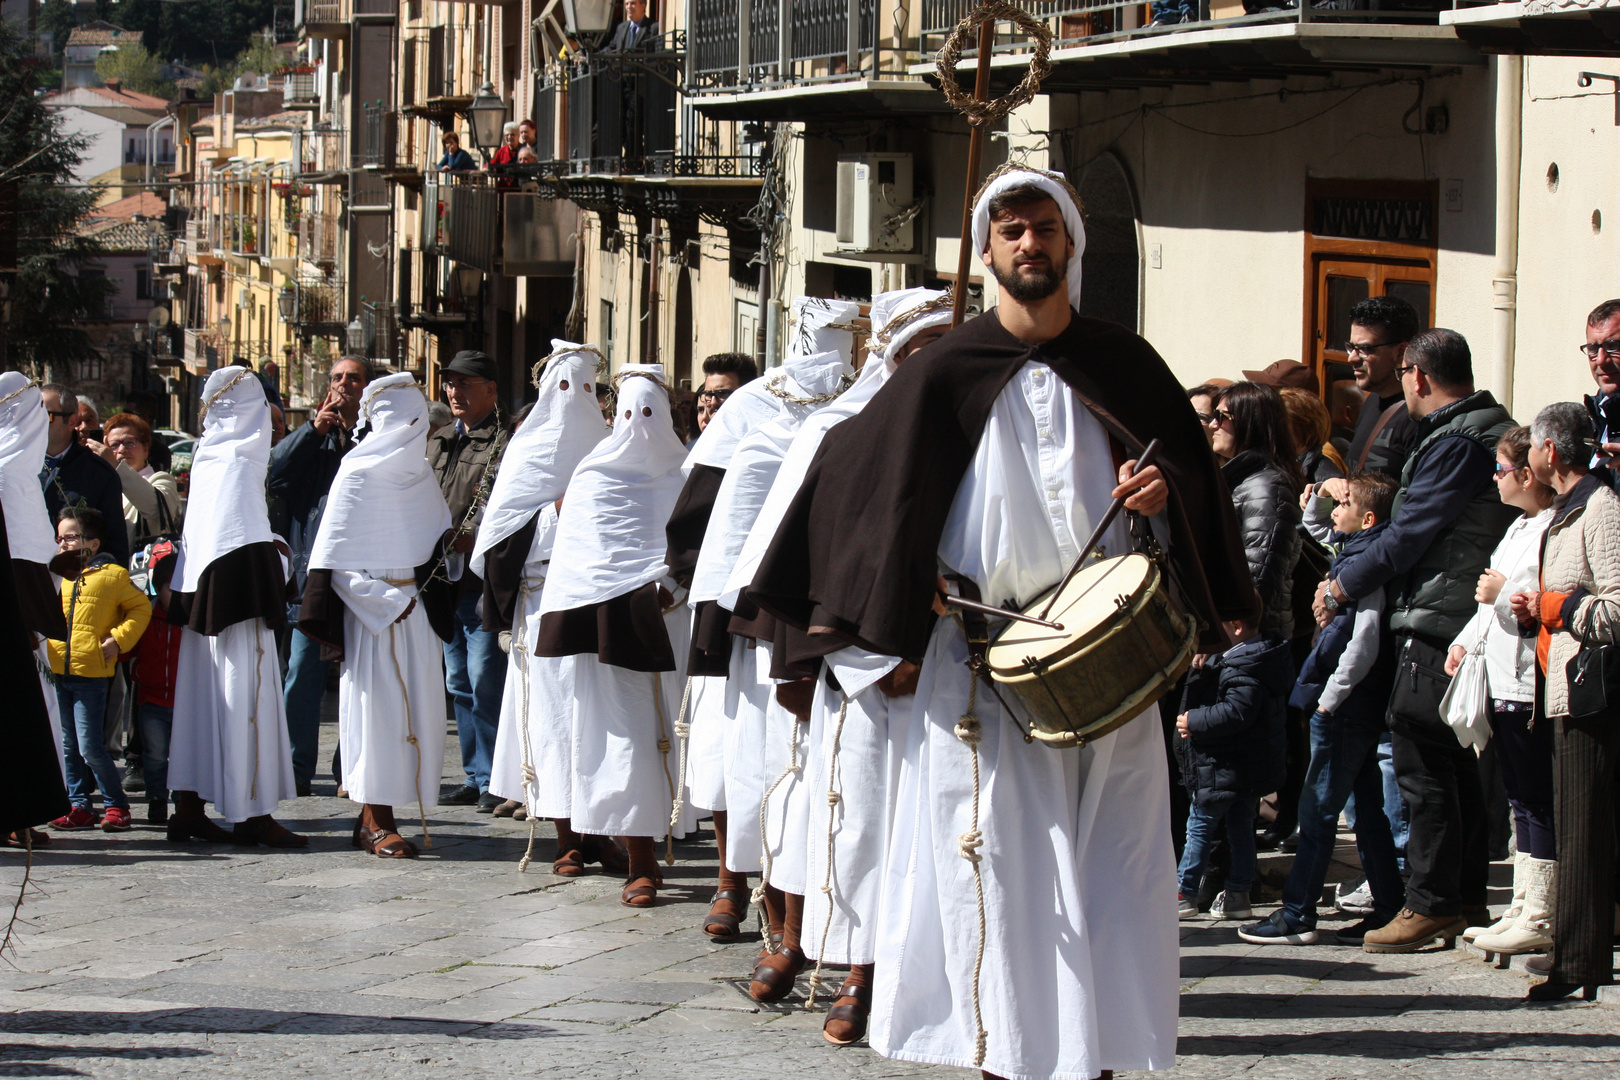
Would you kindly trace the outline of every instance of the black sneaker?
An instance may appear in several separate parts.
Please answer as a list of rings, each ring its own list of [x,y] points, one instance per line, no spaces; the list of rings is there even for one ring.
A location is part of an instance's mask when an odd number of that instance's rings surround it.
[[[125,792],[145,793],[146,785],[143,772],[138,768],[130,768],[122,783]]]
[[[1386,916],[1370,915],[1353,924],[1336,930],[1336,936],[1339,943],[1347,945],[1362,946],[1367,933],[1381,929],[1389,923],[1390,918]]]
[[[461,806],[469,806],[476,805],[480,798],[480,793],[476,787],[470,784],[465,784],[441,794],[439,801],[440,805]]]
[[[476,805],[476,812],[482,814],[492,814],[502,801],[498,796],[486,791],[478,797]]]
[[[166,825],[169,817],[168,800],[149,800],[146,820],[149,825],[158,826]]]
[[[1283,908],[1279,908],[1263,921],[1242,927],[1238,931],[1238,936],[1244,941],[1255,944],[1270,945],[1284,944],[1297,945],[1312,945],[1318,941],[1317,930],[1309,927],[1296,927]]]

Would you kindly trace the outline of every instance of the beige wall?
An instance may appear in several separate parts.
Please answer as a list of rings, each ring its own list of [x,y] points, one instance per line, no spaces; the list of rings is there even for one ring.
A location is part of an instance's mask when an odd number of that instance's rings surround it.
[[[1620,295],[1620,126],[1616,125],[1614,84],[1600,81],[1585,90],[1576,85],[1579,70],[1616,71],[1612,60],[1526,57],[1520,197],[1518,291],[1514,412],[1523,421],[1552,401],[1575,400],[1593,391],[1589,368],[1575,347],[1585,340],[1585,315],[1600,302]],[[1549,190],[1547,173],[1556,162],[1560,179],[1556,191]],[[1594,209],[1602,215],[1601,232],[1592,230]]]

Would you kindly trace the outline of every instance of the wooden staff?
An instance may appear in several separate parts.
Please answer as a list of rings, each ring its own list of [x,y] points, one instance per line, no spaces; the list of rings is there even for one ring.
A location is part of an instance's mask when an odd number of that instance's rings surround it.
[[[972,248],[971,227],[975,196],[981,165],[984,137],[984,124],[970,120],[970,138],[964,192],[956,282],[953,291],[952,329],[958,326],[964,318],[968,283],[969,262]],[[990,73],[994,35],[994,20],[987,19],[978,26],[978,52],[974,98],[976,102],[988,102]]]

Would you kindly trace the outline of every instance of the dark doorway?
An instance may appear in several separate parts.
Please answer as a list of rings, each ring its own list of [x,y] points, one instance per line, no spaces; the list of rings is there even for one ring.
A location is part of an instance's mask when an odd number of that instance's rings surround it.
[[[1121,160],[1111,152],[1105,152],[1083,167],[1078,186],[1084,209],[1087,244],[1083,257],[1081,315],[1115,322],[1135,330],[1140,330],[1139,310],[1140,258],[1136,202],[1133,187]]]

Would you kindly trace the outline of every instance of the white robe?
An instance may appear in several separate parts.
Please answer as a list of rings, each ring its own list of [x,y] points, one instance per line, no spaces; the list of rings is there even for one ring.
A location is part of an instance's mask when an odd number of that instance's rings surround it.
[[[693,676],[691,680],[688,720],[689,731],[685,772],[686,802],[696,809],[708,811],[726,811],[725,748],[729,729],[725,712],[727,678],[714,676]]]
[[[170,791],[193,791],[216,807],[218,814],[228,823],[273,813],[279,801],[296,797],[275,637],[261,617],[235,623],[216,636],[206,636],[187,628],[182,629],[175,694],[168,780]]]
[[[536,761],[537,783],[536,813],[542,817],[567,818],[576,833],[638,837],[660,837],[669,833],[674,798],[673,779],[677,764],[673,730],[680,703],[682,680],[674,672],[640,672],[604,664],[593,653],[570,656],[572,696],[568,709],[550,720]],[[676,657],[688,649],[690,617],[683,604],[665,614],[664,621]],[[678,838],[693,826],[689,811],[674,832]]]
[[[555,718],[568,716],[571,706],[571,657],[537,657],[532,653],[538,638],[542,592],[549,567],[558,514],[554,504],[542,508],[524,568],[516,606],[489,790],[499,798],[523,802],[531,815],[535,814],[535,793],[524,785],[524,764],[539,772],[561,768],[567,759],[558,756],[561,749],[548,740],[559,728]]]
[[[1164,1069],[1174,1064],[1178,996],[1178,939],[1166,768],[1154,709],[1080,750],[1026,743],[989,693],[979,692],[972,709],[982,724],[980,816],[985,932],[980,993],[988,1053],[981,1068],[1007,1078],[1090,1080],[1104,1070]],[[901,762],[895,785],[877,947],[871,1045],[888,1058],[973,1068],[974,1064],[973,968],[979,936],[973,865],[961,856],[958,839],[972,828],[972,751],[953,731],[970,704],[966,641],[957,620],[939,620],[919,676],[916,711],[890,741]],[[939,547],[942,565],[975,579],[987,603],[1030,599],[1060,578],[1109,501],[1114,472],[1104,431],[1048,367],[1032,361],[1002,390],[957,495]],[[1125,550],[1124,517],[1104,539],[1110,555]]]
[[[768,652],[740,638],[734,638],[729,678],[724,681],[722,720],[725,726],[723,751],[724,791],[728,817],[725,867],[737,873],[754,873],[762,871],[762,832],[758,821],[766,785],[767,729],[766,713],[775,693],[769,678],[761,678],[761,665],[769,669]]]
[[[39,637],[35,652],[36,666],[38,672],[42,695],[44,699],[61,772],[66,782],[65,758],[59,701],[50,665],[47,640]]]
[[[803,942],[806,954],[832,964],[862,964],[874,961],[884,858],[889,833],[890,799],[900,758],[890,747],[904,741],[903,728],[916,701],[912,695],[891,699],[874,684],[893,666],[894,660],[846,648],[826,658],[844,692],[833,691],[824,679],[818,679],[811,715],[810,742],[812,746],[807,851]],[[827,792],[837,793],[836,803]]]
[[[815,761],[820,757],[810,739],[810,723],[802,722],[776,700],[775,683],[768,677],[772,646],[761,641],[755,649],[765,696],[761,790],[766,815],[761,847],[769,852],[768,883],[786,892],[802,896],[806,890],[806,865],[812,791],[811,776],[818,770]]]
[[[339,679],[339,737],[345,789],[353,802],[394,807],[416,803],[423,815],[437,806],[447,729],[441,645],[419,603],[401,623],[394,622],[417,595],[413,570],[406,568],[370,572],[331,570],[332,584],[347,609],[344,618],[344,656]],[[411,581],[405,586],[392,585],[389,581]]]

